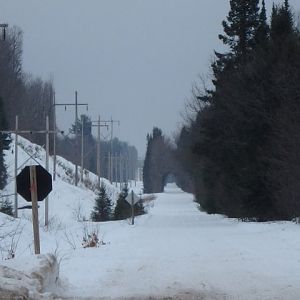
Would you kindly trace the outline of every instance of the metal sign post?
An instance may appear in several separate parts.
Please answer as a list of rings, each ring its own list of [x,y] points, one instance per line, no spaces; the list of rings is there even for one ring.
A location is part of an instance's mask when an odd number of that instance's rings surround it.
[[[134,225],[134,206],[139,200],[140,202],[140,199],[133,191],[132,189],[131,193],[129,193],[125,199],[131,206],[131,217],[132,221],[131,224]]]
[[[48,195],[52,189],[52,178],[51,174],[46,171],[42,166],[38,165],[31,165],[24,168],[16,178],[17,188],[17,192],[27,201],[32,203],[32,216],[33,228],[34,242],[35,254],[40,254],[40,244],[39,229],[38,210],[38,206],[37,201],[43,201]]]

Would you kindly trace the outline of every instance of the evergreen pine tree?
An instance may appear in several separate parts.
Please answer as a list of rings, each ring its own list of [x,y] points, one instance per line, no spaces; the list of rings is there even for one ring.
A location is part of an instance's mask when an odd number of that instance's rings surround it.
[[[156,191],[155,180],[151,171],[155,166],[155,162],[157,165],[157,161],[158,157],[155,158],[153,157],[154,153],[153,149],[156,143],[159,141],[163,140],[162,130],[156,127],[154,127],[152,133],[147,135],[147,147],[143,171],[143,180],[144,192],[146,193],[161,192],[157,190]]]
[[[256,46],[259,47],[266,49],[266,46],[268,41],[270,29],[268,24],[267,23],[267,17],[266,13],[265,0],[262,1],[262,7],[259,16],[259,24],[257,28],[256,37],[255,35]]]
[[[145,158],[143,168],[143,184],[144,192],[146,193],[150,193],[151,189],[152,191],[150,172],[150,166],[151,148],[152,136],[149,134],[147,134],[147,146]]]
[[[131,215],[131,205],[125,200],[128,194],[128,188],[127,183],[119,195],[114,212],[114,219],[117,220],[122,220],[130,217]]]
[[[257,46],[257,35],[261,22],[260,17],[264,17],[259,15],[259,8],[258,6],[259,0],[230,0],[230,10],[228,14],[227,19],[222,22],[224,34],[219,34],[219,39],[230,48],[230,51],[226,53],[220,53],[215,51],[216,60],[211,65],[214,77],[212,81],[215,87],[215,90],[205,91],[207,92],[205,96],[200,99],[205,102],[212,102],[216,93],[218,93],[218,87],[223,84],[224,77],[226,81],[232,71],[236,69],[239,64],[247,62],[247,58],[251,57],[251,51]]]
[[[222,42],[230,48],[229,52],[224,54],[216,53],[217,59],[213,66],[215,90],[210,93],[210,105],[204,108],[196,118],[194,129],[198,134],[197,142],[194,147],[194,153],[200,156],[198,168],[200,172],[195,176],[195,190],[202,207],[211,213],[224,213],[230,216],[237,216],[241,214],[242,205],[254,196],[258,199],[259,192],[264,191],[264,187],[260,183],[260,167],[261,163],[256,161],[257,154],[263,143],[260,139],[264,132],[263,119],[260,112],[264,107],[256,93],[256,87],[260,80],[254,70],[254,63],[257,54],[258,38],[263,40],[266,35],[267,24],[266,19],[265,3],[263,2],[261,12],[259,12],[258,0],[231,0],[229,13],[226,21],[223,21],[224,34],[218,35]]]
[[[112,211],[112,202],[107,192],[106,186],[102,183],[99,190],[97,194],[97,198],[95,200],[95,205],[91,215],[92,221],[98,222],[103,221],[108,221],[111,219]]]
[[[13,209],[12,204],[7,198],[1,202],[0,205],[0,212],[8,215],[13,216]]]
[[[292,13],[289,4],[288,0],[285,0],[284,4],[280,6],[273,5],[271,19],[271,37],[273,41],[274,42],[275,42],[277,47],[282,47],[284,43],[283,42],[288,36],[294,32],[294,22]]]
[[[166,168],[168,168],[168,161],[171,155],[171,151],[169,145],[166,140],[163,134],[161,129],[154,127],[152,133],[147,135],[147,149],[146,154],[143,171],[143,175],[144,193],[156,193],[163,192],[164,185],[163,180],[164,173],[166,173]],[[166,153],[166,155],[164,158],[161,154]]]
[[[230,5],[231,9],[227,17],[227,21],[224,20],[222,23],[224,30],[224,34],[220,34],[219,37],[222,40],[224,44],[229,46],[233,54],[237,60],[243,60],[249,53],[253,48],[255,44],[255,34],[257,30],[259,23],[259,8],[258,6],[259,0],[230,0]]]

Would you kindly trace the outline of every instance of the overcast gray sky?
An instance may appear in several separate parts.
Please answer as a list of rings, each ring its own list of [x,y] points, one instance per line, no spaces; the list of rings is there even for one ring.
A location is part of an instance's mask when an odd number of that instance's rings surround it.
[[[141,157],[145,155],[146,134],[151,131],[153,126],[159,126],[166,134],[172,134],[176,129],[182,120],[180,114],[184,108],[184,104],[191,94],[192,83],[197,80],[198,75],[208,73],[210,61],[214,49],[221,49],[222,45],[217,37],[222,31],[221,23],[228,13],[230,0],[47,0],[0,0],[0,21],[19,26],[24,31],[24,46],[23,65],[25,71],[46,79],[53,77],[56,91],[56,102],[74,102],[74,94],[77,89],[79,102],[89,102],[89,112],[80,107],[79,113],[87,113],[95,121],[100,114],[102,119],[113,119],[120,120],[121,124],[115,131],[118,137],[136,146]],[[74,120],[74,110],[58,108],[58,125],[65,130]],[[297,12],[300,8],[300,0],[289,0]],[[269,9],[273,1],[266,0]]]

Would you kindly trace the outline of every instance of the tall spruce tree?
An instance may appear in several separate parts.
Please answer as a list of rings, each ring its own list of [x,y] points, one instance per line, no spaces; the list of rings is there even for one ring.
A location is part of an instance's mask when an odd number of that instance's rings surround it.
[[[95,205],[93,210],[91,214],[92,221],[98,222],[111,220],[112,214],[112,201],[107,192],[107,190],[105,184],[101,183],[101,185],[97,194],[97,198],[95,200]]]
[[[255,36],[257,29],[259,25],[259,8],[258,6],[259,0],[230,0],[230,8],[231,8],[227,17],[227,21],[224,20],[222,23],[224,31],[224,34],[220,34],[219,37],[223,42],[224,44],[229,46],[234,57],[239,60],[245,58],[253,48],[255,45]]]
[[[284,4],[278,6],[273,4],[271,19],[271,37],[273,41],[278,45],[275,46],[282,48],[284,43],[283,42],[286,38],[288,36],[294,32],[294,22],[292,13],[289,4],[288,0],[285,0]]]
[[[213,101],[214,97],[213,97],[222,83],[224,78],[226,80],[232,70],[237,68],[237,66],[246,62],[251,55],[257,43],[256,39],[260,23],[259,6],[259,0],[230,0],[230,10],[227,17],[222,23],[224,34],[219,34],[219,38],[223,43],[223,44],[229,47],[229,51],[225,53],[220,53],[215,51],[216,60],[211,65],[214,77],[212,81],[215,87],[215,91],[211,90],[203,97],[200,98],[204,101]]]
[[[224,34],[218,35],[223,43],[229,47],[229,52],[222,54],[216,53],[217,59],[213,66],[215,90],[208,95],[211,97],[210,104],[200,111],[192,127],[192,132],[197,130],[199,137],[193,148],[195,153],[199,156],[199,171],[195,178],[196,184],[202,188],[196,189],[197,197],[204,209],[211,213],[224,213],[230,216],[242,216],[244,212],[244,203],[249,203],[249,199],[257,198],[264,205],[259,206],[254,203],[255,207],[249,214],[248,205],[245,215],[252,217],[260,210],[264,210],[268,203],[260,194],[265,192],[261,179],[264,175],[261,171],[262,162],[256,159],[260,157],[258,153],[264,142],[264,120],[261,113],[265,108],[261,100],[260,90],[256,88],[261,82],[260,73],[255,70],[252,64],[256,58],[256,51],[258,44],[258,35],[267,36],[265,3],[263,3],[261,11],[259,11],[258,0],[230,0],[230,11],[227,18],[223,23]]]
[[[255,42],[257,47],[262,47],[260,48],[266,49],[268,44],[268,41],[270,30],[269,26],[267,22],[267,17],[266,12],[265,1],[263,0],[262,3],[262,7],[259,16],[259,22],[255,36]]]
[[[214,72],[214,82],[215,88],[203,101],[209,100],[209,105],[204,105],[187,129],[189,142],[186,142],[186,132],[180,136],[179,155],[184,156],[183,161],[192,161],[185,164],[195,183],[195,195],[204,210],[210,213],[220,213],[248,220],[264,221],[275,219],[285,219],[289,220],[300,215],[300,156],[299,152],[300,144],[299,132],[300,124],[299,118],[300,110],[299,100],[300,56],[300,48],[299,32],[295,29],[289,1],[285,0],[282,5],[273,6],[271,25],[268,26],[264,0],[259,15],[259,21],[256,30],[252,27],[248,30],[254,33],[254,40],[250,39],[243,58],[242,51],[243,47],[235,48],[240,41],[237,34],[235,39],[230,40],[227,34],[231,24],[228,20],[224,24],[226,29],[223,41],[230,46],[230,52],[217,55]],[[231,7],[237,9],[239,3],[246,5],[244,1],[230,1]],[[231,21],[238,21],[231,17]]]
[[[131,215],[131,208],[129,203],[125,200],[128,194],[128,188],[127,184],[126,184],[123,189],[118,198],[117,201],[114,212],[114,219],[117,220],[122,220],[130,217]]]
[[[277,212],[277,217],[284,219],[290,219],[300,215],[300,209],[299,201],[300,193],[300,179],[298,174],[299,166],[299,148],[300,142],[299,137],[300,125],[299,118],[300,88],[299,84],[300,80],[300,39],[299,34],[294,25],[293,15],[288,1],[286,0],[282,5],[273,6],[271,21],[271,42],[272,52],[270,52],[271,61],[270,68],[272,70],[270,75],[271,81],[269,86],[270,110],[272,113],[272,129],[273,133],[270,140],[269,150],[270,170],[268,178],[269,184],[272,188],[271,193],[276,204]]]
[[[160,128],[154,127],[152,133],[147,135],[147,147],[146,154],[143,171],[143,179],[144,191],[145,193],[162,192],[163,188],[161,180],[157,178],[154,178],[154,174],[159,175],[157,171],[167,158],[167,157],[162,158],[161,154],[164,150],[163,148],[165,144],[164,137]],[[156,172],[153,171],[156,170]]]
[[[149,134],[147,134],[147,145],[145,158],[143,168],[143,185],[144,193],[150,193],[152,189],[150,173],[150,166],[151,150],[152,136]]]

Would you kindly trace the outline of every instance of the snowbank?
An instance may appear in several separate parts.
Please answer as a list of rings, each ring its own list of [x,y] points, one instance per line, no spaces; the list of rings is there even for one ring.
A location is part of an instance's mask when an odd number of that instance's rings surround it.
[[[54,255],[46,254],[48,255],[40,255],[28,258],[25,261],[21,260],[15,260],[5,263],[10,265],[10,267],[4,265],[0,265],[0,299],[40,299],[44,296],[42,295],[49,287],[54,286],[58,278],[59,270],[57,261]]]

